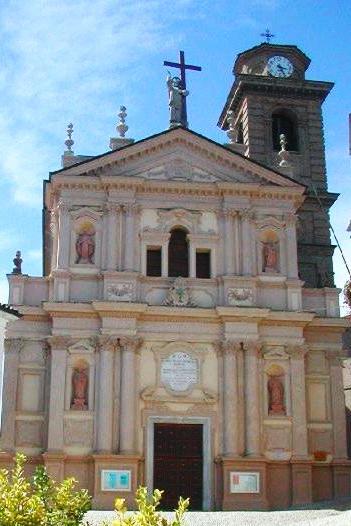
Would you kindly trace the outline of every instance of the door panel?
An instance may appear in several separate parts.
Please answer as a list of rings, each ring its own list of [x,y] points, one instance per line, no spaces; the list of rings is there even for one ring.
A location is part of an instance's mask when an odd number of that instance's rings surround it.
[[[179,496],[185,497],[190,497],[190,509],[194,509],[198,510],[202,509],[203,485],[203,426],[196,424],[155,424],[154,433],[154,487],[164,491],[162,502],[162,509],[174,509],[177,505]]]

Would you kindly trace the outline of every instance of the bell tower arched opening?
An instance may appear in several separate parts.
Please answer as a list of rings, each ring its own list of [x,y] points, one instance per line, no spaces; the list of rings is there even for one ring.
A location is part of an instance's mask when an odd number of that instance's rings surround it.
[[[290,151],[299,151],[298,143],[297,120],[295,114],[289,110],[285,109],[280,109],[272,112],[272,137],[273,149],[277,151],[281,150],[280,141],[280,135],[284,133],[287,143],[286,149]]]

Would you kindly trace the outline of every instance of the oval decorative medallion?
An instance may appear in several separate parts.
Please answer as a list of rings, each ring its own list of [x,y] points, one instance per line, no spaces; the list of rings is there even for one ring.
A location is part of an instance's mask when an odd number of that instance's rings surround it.
[[[176,352],[173,353],[161,362],[160,378],[162,383],[173,391],[178,392],[185,392],[198,382],[199,370],[198,361],[185,352]]]

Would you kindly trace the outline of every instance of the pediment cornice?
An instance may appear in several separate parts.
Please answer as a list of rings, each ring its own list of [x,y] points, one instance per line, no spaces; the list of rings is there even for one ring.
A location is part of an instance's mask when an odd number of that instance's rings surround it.
[[[256,184],[303,189],[304,187],[291,179],[271,169],[228,149],[221,145],[196,133],[182,128],[170,130],[135,143],[116,151],[107,153],[82,163],[51,173],[50,177],[51,181],[79,176],[104,178],[108,177],[121,178],[133,172],[130,168],[139,164],[145,167],[151,159],[162,159],[167,164],[170,171],[174,170],[174,176],[169,179],[177,178],[176,167],[171,168],[175,158],[181,160],[186,164],[189,157],[195,156],[208,166],[210,174],[206,177],[206,172],[202,178],[201,169],[198,174],[200,183],[215,182],[215,179],[225,181],[220,175],[216,177],[216,173],[233,174],[227,178],[227,182],[244,182],[235,180],[235,174],[239,173],[250,182],[258,182]],[[193,179],[185,182],[192,183]],[[142,172],[140,168],[139,172],[141,177]]]

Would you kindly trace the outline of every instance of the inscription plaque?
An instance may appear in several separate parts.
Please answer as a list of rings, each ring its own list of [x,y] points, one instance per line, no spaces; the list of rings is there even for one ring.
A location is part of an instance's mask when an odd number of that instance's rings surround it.
[[[230,493],[260,493],[259,483],[260,481],[259,476],[260,476],[259,472],[230,472]]]
[[[198,382],[199,371],[197,360],[184,352],[177,352],[172,354],[162,361],[160,374],[161,382],[171,389],[176,392],[182,392],[187,391],[190,387]]]

